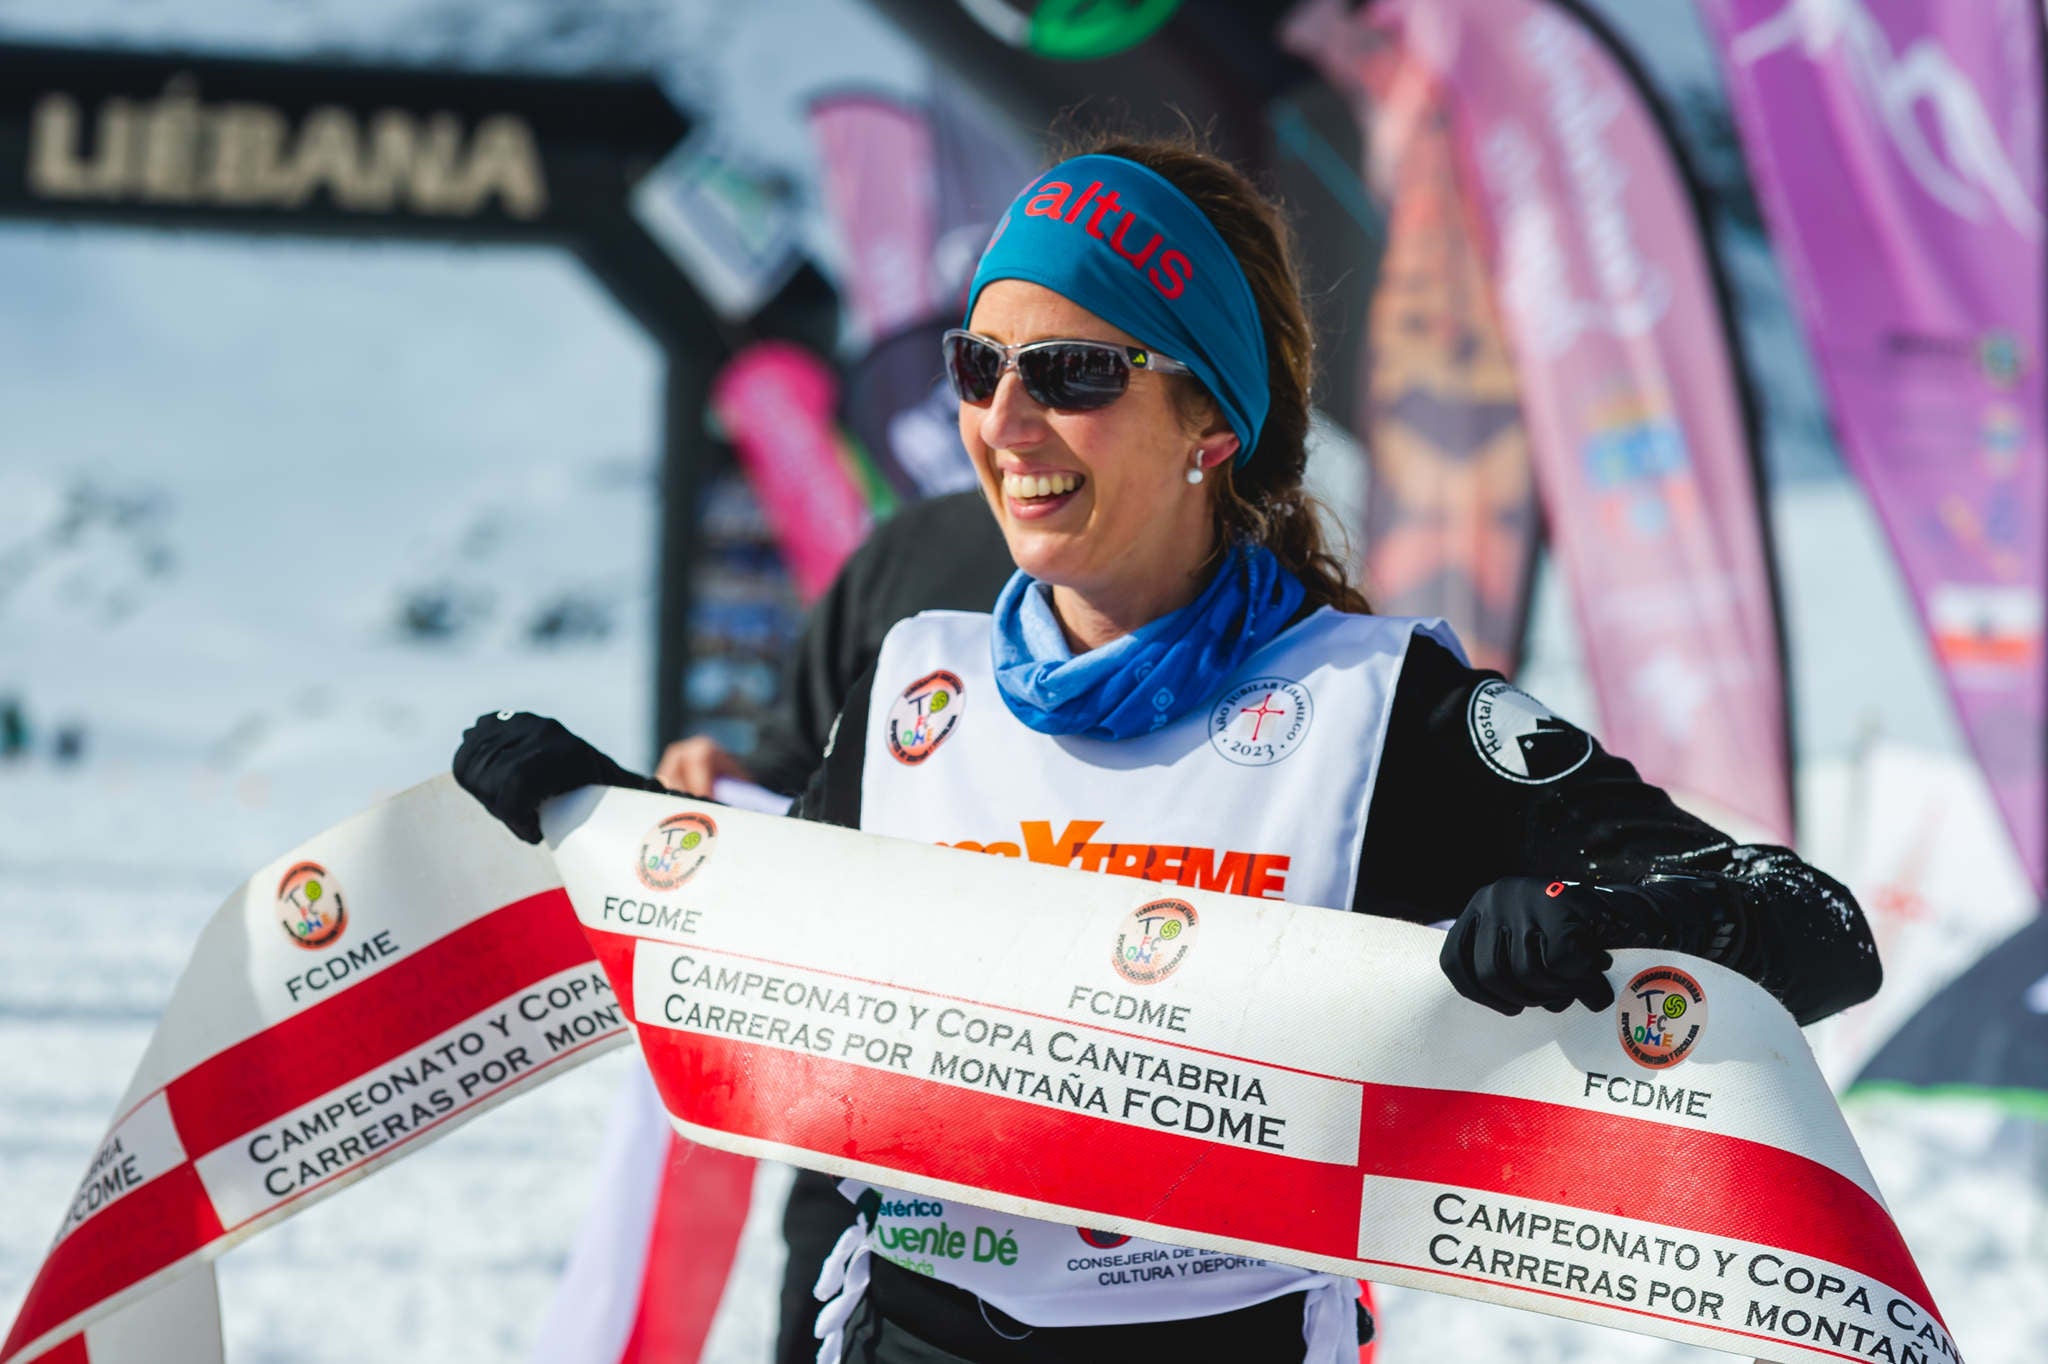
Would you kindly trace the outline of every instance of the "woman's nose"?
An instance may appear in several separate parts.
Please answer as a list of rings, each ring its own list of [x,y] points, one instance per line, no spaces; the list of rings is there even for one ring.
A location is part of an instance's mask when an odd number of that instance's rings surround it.
[[[1028,448],[1043,438],[1045,431],[1045,409],[1025,392],[1019,375],[1012,369],[1001,376],[995,393],[982,414],[980,429],[983,442],[988,448],[1015,450]]]

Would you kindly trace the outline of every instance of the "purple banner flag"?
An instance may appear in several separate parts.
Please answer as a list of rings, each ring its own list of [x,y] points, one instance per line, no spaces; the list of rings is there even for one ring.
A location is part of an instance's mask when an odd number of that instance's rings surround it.
[[[1667,130],[1615,50],[1571,10],[1547,0],[1381,0],[1350,20],[1380,29],[1444,87],[1459,134],[1469,199],[1481,212],[1504,323],[1517,364],[1537,483],[1553,546],[1568,575],[1605,743],[1699,812],[1784,841],[1792,828],[1785,704],[1774,595],[1753,453],[1726,319],[1693,197]],[[1347,6],[1327,0],[1333,18]]]
[[[1702,9],[1719,47],[1744,150],[1828,395],[1845,456],[1885,524],[1958,711],[2037,893],[2044,884],[2044,583],[2044,349],[2048,349],[2048,282],[2043,279],[2042,15],[2037,0],[1826,0],[1707,0]]]
[[[935,144],[937,235],[935,265],[942,308],[964,307],[964,292],[995,224],[1018,191],[1041,167],[1034,149],[993,116],[975,104],[971,95],[951,82],[937,81],[927,103]]]

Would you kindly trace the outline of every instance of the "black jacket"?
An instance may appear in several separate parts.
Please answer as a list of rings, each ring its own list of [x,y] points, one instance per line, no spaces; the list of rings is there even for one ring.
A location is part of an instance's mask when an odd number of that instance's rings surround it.
[[[1741,845],[1688,813],[1585,733],[1553,717],[1531,735],[1521,780],[1511,780],[1483,755],[1474,717],[1474,691],[1503,682],[1498,673],[1471,669],[1431,638],[1413,637],[1396,685],[1351,908],[1425,924],[1454,919],[1475,891],[1510,875],[1638,887],[1639,918],[1616,924],[1608,946],[1661,946],[1711,957],[1765,985],[1804,1024],[1871,997],[1881,981],[1876,949],[1860,910],[1847,890],[1782,846]],[[1128,1358],[1132,1332],[1161,1326],[1035,1330],[1000,1317],[970,1294],[876,1261],[868,1297],[848,1335],[848,1357],[876,1364],[965,1359],[1031,1364]],[[875,679],[872,666],[848,691],[831,748],[796,804],[797,816],[858,828],[865,740]],[[1168,1326],[1195,1333],[1178,1357],[1193,1359],[1300,1359],[1300,1301],[1293,1295],[1272,1304]],[[793,1267],[804,1247],[845,1226],[849,1209],[827,1177],[801,1171],[789,1212]],[[795,1270],[786,1286],[782,1360],[802,1358],[800,1288]],[[1372,1325],[1361,1310],[1361,1339],[1371,1339]]]
[[[1474,691],[1503,681],[1498,673],[1471,669],[1433,639],[1415,636],[1399,675],[1365,834],[1352,909],[1427,924],[1455,919],[1478,889],[1507,876],[1643,887],[1662,902],[1644,923],[1618,923],[1609,946],[1656,946],[1708,956],[1757,980],[1805,1025],[1872,996],[1881,981],[1876,949],[1860,910],[1848,890],[1783,847],[1741,844],[1677,807],[1668,795],[1567,721],[1546,720],[1536,740],[1562,757],[1553,764],[1561,774],[1546,780],[1512,779],[1484,757],[1471,717]],[[873,677],[872,667],[849,691],[834,745],[797,804],[798,816],[859,828],[863,754]]]
[[[785,661],[782,692],[748,764],[761,784],[783,793],[796,794],[818,765],[831,726],[850,690],[875,661],[886,633],[898,621],[927,609],[987,611],[1015,569],[998,526],[978,492],[965,492],[908,505],[878,527],[844,565],[824,595],[811,607],[796,646]]]

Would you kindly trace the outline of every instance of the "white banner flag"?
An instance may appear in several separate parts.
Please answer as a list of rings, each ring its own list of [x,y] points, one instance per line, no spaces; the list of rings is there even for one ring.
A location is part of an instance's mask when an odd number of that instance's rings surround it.
[[[173,1282],[235,1244],[554,1073],[628,1041],[622,1012],[575,921],[546,852],[519,843],[446,776],[413,788],[318,835],[247,880],[210,919],[9,1333],[0,1360],[33,1359],[42,1351],[59,1361],[196,1361],[220,1355],[211,1274],[198,1275],[203,1291]],[[155,1325],[136,1331],[114,1329],[129,1317]],[[158,1299],[206,1306],[171,1313]],[[79,1329],[107,1317],[108,1332]]]
[[[1961,1359],[1796,1027],[1762,988],[1708,961],[1652,951],[1616,952],[1613,1008],[1502,1017],[1455,996],[1437,968],[1438,933],[1394,921],[1036,866],[645,793],[589,789],[545,812],[554,859],[515,843],[444,777],[337,827],[254,878],[213,920],[14,1327],[0,1361],[30,1358],[260,1228],[568,1063],[621,1040],[631,1021],[676,1130],[702,1144],[868,1179],[968,1205],[1464,1296],[1780,1361]],[[1071,1257],[1080,1275],[1174,1272],[1109,1251]],[[1009,1262],[973,1237],[932,1237],[940,1251]]]

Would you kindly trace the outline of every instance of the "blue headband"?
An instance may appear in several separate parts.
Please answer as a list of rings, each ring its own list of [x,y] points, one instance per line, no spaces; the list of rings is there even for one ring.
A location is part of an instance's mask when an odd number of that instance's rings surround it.
[[[1236,461],[1242,465],[1256,447],[1269,406],[1267,350],[1257,304],[1241,265],[1205,214],[1175,186],[1151,169],[1124,158],[1093,154],[1070,159],[1039,176],[1019,195],[999,223],[972,279],[967,308],[969,318],[981,291],[996,279],[1021,279],[1051,289],[1193,370],[1217,401],[1240,446]]]

